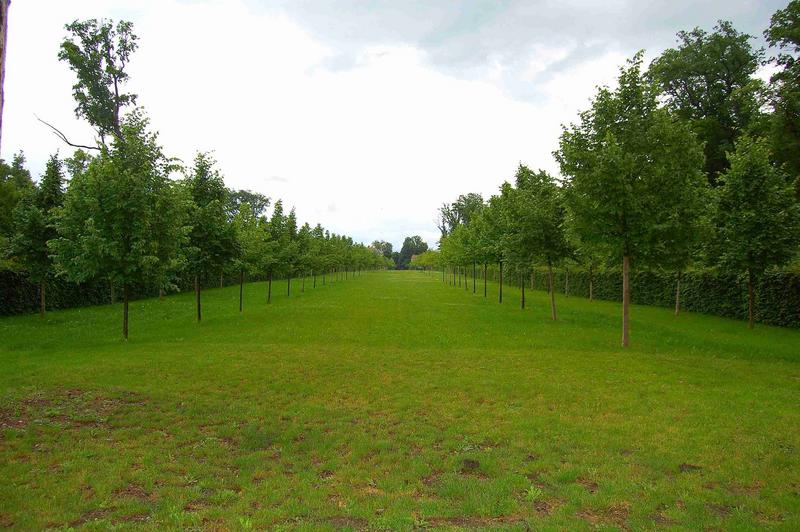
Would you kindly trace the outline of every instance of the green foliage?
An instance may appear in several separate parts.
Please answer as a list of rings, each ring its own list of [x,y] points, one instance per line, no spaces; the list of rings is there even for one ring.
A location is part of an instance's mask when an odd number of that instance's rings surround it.
[[[60,270],[74,281],[81,282],[96,278],[107,279],[120,286],[142,283],[165,284],[170,273],[179,269],[181,258],[179,251],[186,238],[186,198],[167,177],[173,168],[157,143],[156,135],[147,131],[148,122],[140,113],[134,112],[127,117],[122,127],[123,141],[114,143],[111,149],[105,149],[88,164],[85,172],[73,176],[66,194],[63,208],[58,215],[58,238],[50,243]]]
[[[407,269],[413,256],[420,254],[428,250],[428,245],[419,235],[415,235],[405,238],[397,260],[395,265],[397,269]]]
[[[678,47],[664,51],[650,66],[649,75],[656,81],[668,99],[670,109],[683,119],[689,121],[694,132],[705,147],[705,172],[710,182],[716,183],[717,176],[728,168],[726,153],[732,150],[735,142],[741,134],[761,128],[761,100],[762,84],[753,76],[763,60],[763,51],[754,49],[750,43],[753,37],[737,31],[730,22],[720,21],[711,34],[699,28],[678,33]]]
[[[581,113],[581,123],[564,130],[556,157],[564,174],[568,178],[566,198],[575,232],[579,233],[583,242],[607,256],[617,258],[628,256],[641,263],[657,264],[660,260],[673,254],[679,238],[691,231],[700,201],[698,197],[702,189],[702,152],[693,135],[685,124],[675,120],[665,109],[659,108],[657,89],[641,76],[641,54],[637,54],[620,73],[618,88],[613,92],[607,88],[601,88],[588,111]]]
[[[800,243],[800,205],[796,202],[792,189],[783,173],[771,164],[767,140],[744,136],[737,142],[736,151],[730,154],[730,168],[721,178],[723,184],[719,192],[715,222],[716,232],[714,256],[721,265],[735,271],[747,271],[759,275],[769,267],[784,265],[794,256]]]
[[[125,107],[135,105],[136,94],[122,92],[122,86],[128,81],[129,76],[125,69],[129,63],[131,55],[138,47],[132,24],[126,21],[121,21],[116,24],[109,20],[90,19],[83,21],[76,21],[66,26],[69,36],[62,42],[59,54],[59,59],[68,63],[78,80],[73,87],[73,95],[77,105],[75,112],[76,116],[84,119],[95,128],[102,139],[108,135],[113,135],[119,141],[123,139],[122,122],[122,112]]]

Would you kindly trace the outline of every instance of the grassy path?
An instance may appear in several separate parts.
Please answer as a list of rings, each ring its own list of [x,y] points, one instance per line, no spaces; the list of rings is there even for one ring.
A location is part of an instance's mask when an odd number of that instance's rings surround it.
[[[413,272],[377,272],[301,292],[297,281],[289,299],[281,282],[273,287],[273,303],[266,306],[264,283],[246,285],[244,314],[238,314],[238,286],[204,292],[204,323],[194,324],[192,293],[131,304],[131,342],[119,341],[120,305],[52,312],[43,323],[35,316],[0,318],[0,527],[191,528],[239,529],[273,527],[304,529],[449,527],[526,529],[652,528],[661,526],[800,529],[800,331],[761,327],[749,332],[743,322],[687,313],[676,319],[668,309],[633,307],[631,350],[619,350],[619,304],[559,297],[560,322],[550,322],[546,293],[527,293],[529,309],[520,311],[517,291],[505,289],[505,304],[497,305],[493,284],[488,298],[442,284],[439,276]]]

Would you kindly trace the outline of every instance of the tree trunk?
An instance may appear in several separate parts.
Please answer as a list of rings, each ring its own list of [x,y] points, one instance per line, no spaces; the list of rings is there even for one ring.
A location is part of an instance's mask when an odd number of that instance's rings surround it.
[[[754,326],[754,276],[752,270],[748,268],[748,328],[753,330]]]
[[[194,285],[196,297],[196,301],[197,321],[200,322],[202,317],[201,308],[201,294],[200,289],[199,276],[195,275],[194,281]]]
[[[569,271],[566,267],[565,270],[565,297],[569,297]]]
[[[43,278],[40,283],[40,318],[44,319],[46,310],[46,280]]]
[[[551,262],[548,262],[548,280],[550,296],[551,308],[551,319],[556,322],[557,319],[557,311],[554,286],[554,276]]]
[[[503,264],[501,260],[499,263],[499,303],[503,304],[502,303],[503,299]]]
[[[589,266],[589,301],[593,301],[593,267],[591,263]]]
[[[623,322],[622,347],[629,347],[629,316],[630,294],[630,257],[626,254],[623,258]]]
[[[465,291],[468,291],[469,287],[468,278],[468,271],[466,265],[463,269],[464,273],[464,285]]]
[[[268,286],[267,303],[271,303],[271,293],[272,279],[273,273],[271,269],[268,274]]]
[[[128,327],[129,305],[129,289],[127,284],[123,286],[123,336],[124,340],[128,341]]]
[[[239,308],[240,314],[243,310],[243,293],[244,275],[244,271],[242,268],[240,271],[240,281]]]
[[[476,292],[476,271],[477,273],[476,266],[476,262],[473,262],[473,294],[477,293]]]
[[[487,263],[484,263],[483,267],[483,271],[484,291],[484,296],[486,299],[487,295],[487,267],[488,267]]]
[[[222,288],[223,288],[224,284],[223,283],[223,272],[220,272],[219,279],[219,287]]]
[[[2,132],[2,119],[4,99],[4,85],[7,43],[8,19],[8,15],[10,0],[0,0],[0,135]]]
[[[159,300],[163,302],[164,298],[165,295],[163,286],[159,286]]]
[[[679,316],[680,312],[680,305],[681,285],[681,281],[682,273],[680,270],[677,272],[676,281],[675,304],[675,310],[674,312],[675,316]]]

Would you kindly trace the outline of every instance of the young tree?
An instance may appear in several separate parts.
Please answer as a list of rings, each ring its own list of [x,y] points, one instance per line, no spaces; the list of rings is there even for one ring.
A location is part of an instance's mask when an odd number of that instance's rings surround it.
[[[585,242],[623,263],[623,347],[629,346],[630,269],[632,260],[657,264],[659,259],[673,251],[667,246],[674,227],[677,204],[685,199],[690,190],[696,190],[703,159],[702,151],[693,134],[684,123],[675,120],[667,110],[659,108],[657,88],[644,80],[641,74],[642,53],[638,53],[621,71],[616,91],[601,87],[590,109],[582,113],[580,124],[565,128],[560,139],[560,150],[555,154],[563,174],[569,178],[566,198],[572,221]]]
[[[239,270],[240,278],[239,311],[243,312],[243,291],[245,275],[251,275],[264,271],[264,266],[271,252],[271,243],[268,238],[266,223],[262,216],[254,216],[254,210],[247,202],[238,205],[239,210],[234,218],[233,223],[238,242],[237,248],[239,252],[237,263]]]
[[[737,143],[735,152],[729,155],[730,169],[723,175],[715,219],[717,231],[716,242],[722,243],[717,253],[720,264],[729,268],[747,273],[748,285],[748,327],[754,328],[754,283],[767,268],[784,264],[796,254],[800,243],[800,206],[793,196],[792,186],[787,183],[786,175],[771,164],[766,140],[744,136]]]
[[[40,285],[40,316],[44,318],[46,310],[46,289],[47,279],[53,275],[53,263],[47,243],[57,237],[55,222],[55,210],[62,205],[64,193],[62,163],[55,154],[48,161],[45,172],[36,188],[31,188],[17,205],[14,211],[14,221],[15,229],[12,244],[12,253],[21,266],[27,271],[31,281]]]
[[[189,271],[193,274],[196,299],[196,310],[197,322],[202,320],[201,301],[201,279],[204,274],[219,271],[237,255],[237,243],[234,226],[229,222],[226,210],[228,195],[223,179],[216,168],[214,159],[208,153],[197,153],[192,173],[186,177],[183,184],[191,201],[189,212],[189,222],[191,226],[188,245],[186,252]]]
[[[561,191],[553,177],[541,170],[535,173],[521,164],[516,174],[516,187],[508,203],[508,224],[511,229],[507,245],[523,264],[529,265],[536,259],[543,261],[548,267],[551,307],[551,316],[553,320],[557,319],[553,273],[553,266],[559,263],[571,253],[564,230],[565,210],[561,196]]]
[[[175,166],[163,155],[155,134],[147,132],[148,122],[138,111],[127,115],[121,126],[122,140],[114,140],[109,150],[104,147],[98,156],[92,159],[85,171],[72,177],[58,218],[58,238],[50,242],[57,257],[56,264],[70,279],[80,282],[99,277],[108,279],[123,287],[123,338],[128,339],[128,311],[131,286],[137,284],[161,285],[180,267],[180,247],[186,238],[185,200],[168,177]]]

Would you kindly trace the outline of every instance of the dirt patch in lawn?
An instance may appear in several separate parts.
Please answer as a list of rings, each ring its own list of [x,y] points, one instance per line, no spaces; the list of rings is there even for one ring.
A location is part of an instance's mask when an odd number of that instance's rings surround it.
[[[577,516],[594,526],[607,525],[614,525],[624,530],[628,530],[627,521],[629,513],[629,503],[619,503],[600,510],[590,509],[583,509],[578,512]]]

